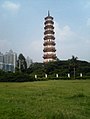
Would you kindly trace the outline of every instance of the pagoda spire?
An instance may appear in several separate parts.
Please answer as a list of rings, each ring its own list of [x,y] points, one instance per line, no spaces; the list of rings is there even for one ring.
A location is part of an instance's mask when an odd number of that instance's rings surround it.
[[[50,16],[50,11],[48,9],[48,16]]]

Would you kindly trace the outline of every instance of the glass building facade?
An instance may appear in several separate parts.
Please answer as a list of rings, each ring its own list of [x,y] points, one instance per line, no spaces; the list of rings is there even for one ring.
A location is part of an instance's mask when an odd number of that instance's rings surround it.
[[[17,54],[11,50],[10,51],[5,53],[6,54],[2,54],[0,51],[0,69],[6,71],[10,71],[14,72],[15,70],[17,59]]]

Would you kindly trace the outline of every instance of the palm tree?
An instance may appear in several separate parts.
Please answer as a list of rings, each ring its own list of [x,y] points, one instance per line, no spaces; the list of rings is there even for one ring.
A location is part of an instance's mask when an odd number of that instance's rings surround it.
[[[77,61],[78,57],[72,56],[72,57],[69,61],[69,65],[72,69],[73,67],[74,76],[74,80],[75,78],[76,69],[77,65]]]

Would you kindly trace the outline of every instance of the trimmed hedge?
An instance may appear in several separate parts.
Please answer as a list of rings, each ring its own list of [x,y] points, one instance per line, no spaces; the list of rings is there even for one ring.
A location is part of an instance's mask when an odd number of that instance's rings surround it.
[[[35,75],[30,75],[25,73],[21,73],[17,72],[19,73],[6,72],[2,72],[0,75],[0,82],[26,82],[37,81],[41,81],[54,80],[71,80],[75,78],[71,77],[72,78],[64,77],[57,77],[59,78],[52,76],[49,75],[47,78],[40,76],[39,75],[36,79],[34,76]],[[76,79],[80,80],[85,79],[83,80],[87,79],[90,79],[90,76],[84,76],[82,77],[76,77]]]
[[[27,74],[21,74],[23,73],[18,74],[10,73],[11,74],[7,73],[5,74],[0,76],[0,82],[22,82],[35,81],[35,78]]]

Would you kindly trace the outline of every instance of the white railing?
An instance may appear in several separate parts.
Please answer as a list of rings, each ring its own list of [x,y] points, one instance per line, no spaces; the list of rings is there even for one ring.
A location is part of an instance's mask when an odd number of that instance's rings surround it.
[[[53,42],[55,41],[51,39],[46,39],[48,40],[44,40],[44,43]]]
[[[44,48],[55,48],[55,46],[51,45],[46,45],[48,46],[44,46]]]
[[[52,34],[46,34],[43,36],[55,36]]]
[[[53,29],[49,28],[44,31],[55,31]]]
[[[46,55],[51,54],[52,56],[52,54],[55,55],[55,52],[45,52],[44,55]]]
[[[53,19],[52,18],[48,18],[44,21],[53,21]]]
[[[51,23],[47,23],[45,26],[51,25],[52,26],[54,25]]]

